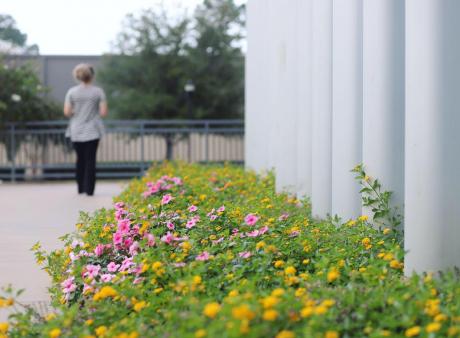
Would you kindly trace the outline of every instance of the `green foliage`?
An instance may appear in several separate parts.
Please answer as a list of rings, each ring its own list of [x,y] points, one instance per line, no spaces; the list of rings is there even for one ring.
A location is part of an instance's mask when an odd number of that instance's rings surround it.
[[[128,15],[123,31],[119,34],[116,44],[116,54],[105,56],[105,65],[98,77],[109,95],[114,117],[155,119],[188,117],[188,107],[184,87],[189,78],[196,84],[196,91],[192,94],[193,118],[240,118],[243,113],[244,85],[244,57],[240,47],[244,25],[243,15],[244,7],[235,5],[233,0],[207,0],[197,8],[192,17],[186,12],[178,14],[173,18],[161,7],[144,11],[138,16]]]
[[[8,42],[12,44],[12,46],[22,47],[26,48],[23,51],[34,54],[38,54],[38,46],[36,45],[26,46],[27,38],[27,34],[20,31],[17,27],[16,22],[12,16],[3,14],[0,14],[0,40]]]
[[[460,332],[460,284],[458,271],[448,271],[435,278],[430,275],[403,277],[404,252],[391,228],[380,230],[372,227],[365,216],[337,226],[328,220],[312,220],[308,202],[288,195],[275,193],[273,174],[262,177],[234,166],[206,166],[165,163],[151,168],[145,178],[132,181],[128,188],[114,200],[116,208],[99,210],[93,215],[82,214],[75,233],[63,237],[64,248],[45,254],[38,244],[34,247],[39,261],[52,278],[53,284],[51,291],[55,313],[41,318],[28,311],[10,316],[6,334],[10,337],[191,337],[413,337],[457,336]],[[129,268],[112,272],[113,280],[104,282],[101,276],[108,273],[108,263],[123,264],[127,257],[134,259]],[[137,244],[122,242],[116,245],[117,234],[126,231],[123,239],[132,238]],[[64,292],[64,280],[73,284],[71,292]],[[101,268],[96,275],[87,275],[95,264]],[[191,227],[189,222],[198,216],[199,220]],[[10,295],[4,295],[3,304],[8,303]],[[121,231],[128,219],[129,227]]]
[[[398,207],[391,204],[392,191],[382,191],[382,186],[378,179],[375,179],[367,175],[363,165],[361,164],[355,167],[352,171],[355,175],[355,179],[359,182],[362,187],[360,191],[362,195],[363,206],[367,208],[372,212],[373,218],[373,222],[380,227],[389,227],[396,231],[401,231],[400,225],[401,226],[403,218]]]

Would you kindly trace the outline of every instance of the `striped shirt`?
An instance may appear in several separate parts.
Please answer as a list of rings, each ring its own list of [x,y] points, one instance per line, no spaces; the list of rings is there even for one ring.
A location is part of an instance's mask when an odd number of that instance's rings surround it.
[[[72,142],[85,142],[101,138],[104,133],[104,126],[99,111],[99,104],[106,101],[106,97],[104,92],[101,88],[91,85],[80,84],[69,89],[66,95],[65,103],[71,106],[73,115],[70,119],[68,127],[66,131],[66,137],[70,137]]]

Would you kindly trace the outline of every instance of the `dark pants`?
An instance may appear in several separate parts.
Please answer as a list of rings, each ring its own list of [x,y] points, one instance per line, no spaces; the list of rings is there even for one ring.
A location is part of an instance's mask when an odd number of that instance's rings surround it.
[[[78,193],[85,193],[88,195],[93,195],[94,193],[96,174],[96,154],[99,141],[98,139],[90,141],[84,142],[73,142],[73,146],[75,150],[77,155],[76,172],[76,178],[78,186]]]

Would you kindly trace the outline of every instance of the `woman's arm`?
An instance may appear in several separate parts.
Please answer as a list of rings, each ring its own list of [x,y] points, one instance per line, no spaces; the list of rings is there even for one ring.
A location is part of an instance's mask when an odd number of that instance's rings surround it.
[[[99,110],[101,118],[102,117],[106,117],[108,113],[108,106],[106,101],[101,101],[99,105]]]
[[[72,106],[68,103],[66,102],[64,105],[63,112],[64,110],[64,115],[67,117],[71,117],[72,115]]]

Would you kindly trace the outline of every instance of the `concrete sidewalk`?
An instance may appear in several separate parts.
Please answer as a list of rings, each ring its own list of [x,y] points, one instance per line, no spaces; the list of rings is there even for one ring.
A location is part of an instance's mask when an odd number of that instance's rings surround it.
[[[38,240],[47,251],[61,247],[58,237],[73,231],[77,222],[80,211],[92,212],[102,207],[111,207],[113,197],[120,193],[127,183],[123,182],[103,182],[97,182],[95,196],[78,195],[76,191],[76,184],[72,182],[0,184],[0,287],[11,283],[16,288],[22,288],[26,290],[20,298],[25,302],[47,301],[48,297],[46,291],[49,284],[48,275],[36,265],[33,254],[30,249]]]

